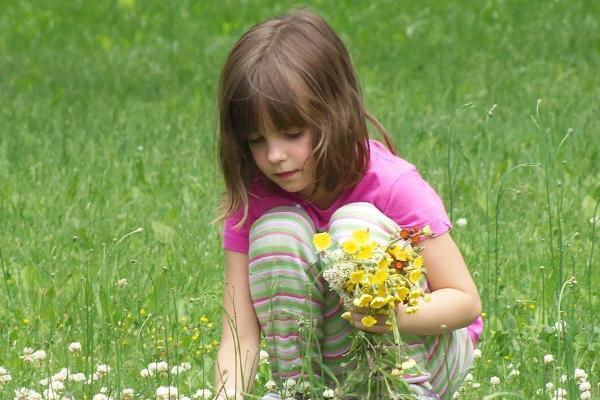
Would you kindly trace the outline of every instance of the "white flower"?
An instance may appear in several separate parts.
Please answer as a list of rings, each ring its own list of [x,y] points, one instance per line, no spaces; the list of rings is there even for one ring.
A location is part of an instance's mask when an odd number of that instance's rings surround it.
[[[583,379],[583,380],[587,379],[588,376],[586,372],[582,369],[577,368],[574,372],[574,377],[577,379]]]
[[[500,381],[499,377],[495,376],[492,376],[490,379],[490,384],[492,385],[496,385],[500,383]]]
[[[478,359],[482,357],[482,353],[480,349],[475,349],[473,352],[473,357],[476,359]]]
[[[103,393],[98,393],[93,396],[93,400],[112,400],[112,399]]]
[[[37,362],[45,359],[46,357],[46,352],[43,350],[39,350],[35,351],[34,352],[32,348],[27,347],[23,349],[23,353],[24,353],[20,358],[25,362],[31,363],[33,362]]]
[[[144,378],[146,378],[152,375],[152,374],[149,369],[148,369],[145,368],[140,371],[140,376]]]
[[[197,399],[201,399],[205,400],[213,398],[212,397],[212,393],[210,389],[198,389],[193,396],[193,398]]]
[[[82,347],[81,343],[79,342],[73,342],[68,345],[68,350],[73,353],[75,353],[81,351]]]
[[[560,379],[561,383],[563,383],[567,382],[568,378],[569,377],[565,374],[564,374],[562,375],[561,375]]]
[[[580,399],[583,400],[591,399],[591,392],[589,391],[585,391],[580,394]]]
[[[550,391],[554,388],[554,384],[551,382],[547,382],[545,386],[546,390]]]
[[[582,381],[579,385],[578,387],[581,392],[583,392],[591,390],[591,385],[590,383],[586,381]]]
[[[567,395],[567,391],[565,389],[561,388],[557,388],[553,395],[553,400],[562,400],[566,399]]]
[[[53,381],[50,383],[50,387],[53,391],[58,392],[64,390],[64,385],[61,381],[55,380],[57,381]]]
[[[456,220],[456,225],[459,227],[463,227],[467,225],[467,219],[465,218],[460,218]]]
[[[288,378],[283,384],[284,388],[289,389],[295,386],[297,381],[292,378]]]
[[[509,373],[509,377],[516,377],[520,375],[520,371],[516,369],[512,369]]]
[[[126,278],[122,278],[117,281],[117,285],[122,288],[128,285],[128,280]]]
[[[184,362],[179,365],[171,368],[171,373],[172,375],[176,375],[187,371],[187,370],[191,369],[191,364],[187,362]]]
[[[547,354],[543,356],[544,363],[548,364],[553,362],[554,360],[554,359],[553,355],[549,354]]]
[[[15,395],[14,400],[42,400],[42,395],[37,392],[31,389],[30,389],[23,387],[22,388],[15,390]]]
[[[46,389],[45,391],[44,389],[43,395],[44,399],[49,400],[58,400],[60,399],[60,395],[52,390],[53,389]]]
[[[261,363],[268,363],[269,361],[269,355],[266,351],[262,350],[261,350],[259,354],[260,359]]]
[[[328,398],[333,399],[335,396],[335,394],[334,390],[328,388],[324,390],[323,394],[323,398]]]
[[[77,373],[69,375],[69,379],[70,381],[79,382],[85,381],[86,379],[85,375],[82,373]]]
[[[12,376],[9,374],[3,374],[5,375],[0,375],[0,387],[4,384],[11,381],[12,380]]]
[[[301,382],[299,390],[300,392],[304,393],[309,390],[311,385],[310,382],[306,381],[302,381],[304,382]]]
[[[266,389],[271,391],[276,389],[277,386],[276,382],[272,380],[268,380],[265,384],[264,386]]]
[[[178,396],[178,389],[172,386],[164,387],[166,386],[160,386],[156,391],[156,399],[159,400],[163,400],[176,399]]]
[[[68,375],[70,374],[69,370],[67,368],[63,368],[56,374],[51,377],[51,380],[54,381],[56,380],[61,382],[66,380]]]
[[[474,388],[479,388],[481,386],[480,383],[473,383],[472,386]]]
[[[107,364],[98,364],[96,370],[96,372],[100,375],[104,375],[109,373],[111,369]]]
[[[135,394],[134,390],[130,388],[126,388],[122,390],[122,397],[120,397],[124,400],[129,400],[134,398],[134,394]]]
[[[471,373],[467,373],[467,374],[464,379],[465,382],[471,382],[473,379],[473,375]]]
[[[160,362],[154,362],[149,364],[148,367],[149,372],[153,375],[155,371],[156,371],[160,373],[166,373],[169,369],[169,367],[167,363],[163,361],[158,361]]]

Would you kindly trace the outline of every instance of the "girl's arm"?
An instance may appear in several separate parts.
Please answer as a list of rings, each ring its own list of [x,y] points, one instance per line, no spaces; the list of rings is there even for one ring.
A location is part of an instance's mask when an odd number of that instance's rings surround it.
[[[445,233],[437,237],[425,240],[421,244],[424,248],[423,252],[424,262],[427,271],[426,275],[431,292],[431,300],[427,302],[421,300],[416,313],[411,315],[405,314],[405,306],[397,306],[396,315],[399,332],[404,333],[426,335],[437,335],[446,330],[450,331],[470,325],[481,313],[481,304],[478,292],[460,252],[449,233]],[[377,333],[389,332],[389,327],[385,327],[385,318],[381,318],[377,324],[370,328],[365,327],[359,322],[364,314],[354,312],[353,317],[353,324],[360,329]]]
[[[248,258],[246,254],[225,250],[225,261],[226,265],[224,294],[223,298],[222,335],[215,370],[215,388],[222,398],[226,398],[226,393],[236,393],[236,399],[242,399],[242,393],[250,391],[254,381],[259,357],[260,335],[260,328],[251,299],[248,275]]]

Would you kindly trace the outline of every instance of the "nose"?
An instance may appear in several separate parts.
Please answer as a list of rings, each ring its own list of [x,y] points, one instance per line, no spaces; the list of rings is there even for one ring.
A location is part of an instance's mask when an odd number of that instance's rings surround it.
[[[268,161],[274,164],[280,163],[280,162],[284,161],[287,157],[284,147],[281,143],[273,142],[274,143],[269,143],[268,148],[267,157]]]

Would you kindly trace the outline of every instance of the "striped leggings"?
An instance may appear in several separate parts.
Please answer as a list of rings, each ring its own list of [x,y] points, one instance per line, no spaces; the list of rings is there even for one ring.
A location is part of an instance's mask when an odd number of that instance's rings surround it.
[[[311,219],[302,209],[294,207],[277,207],[257,219],[250,229],[249,270],[249,279],[253,304],[267,345],[273,376],[277,381],[291,378],[300,381],[308,376],[319,377],[328,383],[332,381],[328,378],[343,379],[344,371],[344,356],[350,348],[350,334],[354,328],[340,317],[344,310],[336,293],[330,290],[320,275],[319,255],[313,250],[312,237],[316,230]],[[421,399],[449,399],[460,385],[473,359],[473,344],[466,327],[438,336],[403,335],[402,339],[407,346],[410,357],[414,359],[425,373],[412,377],[408,382]],[[356,229],[369,229],[374,240],[385,244],[390,234],[399,227],[370,203],[352,203],[339,208],[331,217],[328,231],[335,241],[342,242]],[[267,395],[263,399],[276,399],[278,395]]]

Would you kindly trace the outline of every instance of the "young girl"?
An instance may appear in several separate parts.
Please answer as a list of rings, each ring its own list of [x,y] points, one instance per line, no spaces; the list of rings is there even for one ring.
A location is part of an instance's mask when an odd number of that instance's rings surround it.
[[[217,359],[216,390],[239,398],[252,387],[257,368],[261,332],[266,342],[273,375],[279,383],[291,378],[299,382],[311,375],[328,375],[344,380],[344,356],[349,350],[351,332],[357,329],[384,334],[390,332],[383,321],[369,328],[360,323],[362,315],[355,310],[350,324],[340,317],[344,310],[336,294],[330,290],[320,275],[320,261],[311,241],[314,232],[328,231],[337,241],[343,241],[354,229],[367,229],[381,240],[400,227],[431,227],[434,237],[423,242],[428,287],[432,300],[419,305],[419,312],[408,316],[400,305],[396,311],[398,327],[409,346],[410,356],[417,361],[425,372],[408,380],[415,394],[423,398],[449,398],[458,387],[472,361],[473,347],[481,332],[479,295],[460,253],[449,234],[451,224],[440,199],[412,165],[395,155],[390,138],[380,123],[364,109],[358,81],[345,46],[337,35],[323,19],[311,11],[301,9],[253,26],[234,46],[223,67],[219,90],[220,134],[220,158],[227,194],[223,212],[226,277],[222,339]],[[386,145],[368,138],[367,120],[379,131]],[[310,326],[316,339],[307,353],[303,328]]]

